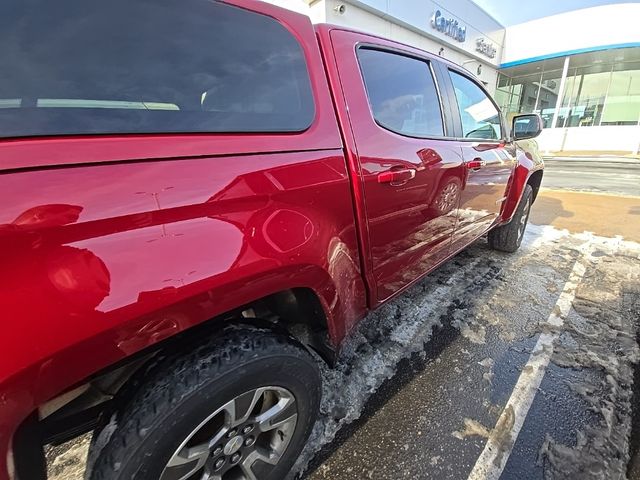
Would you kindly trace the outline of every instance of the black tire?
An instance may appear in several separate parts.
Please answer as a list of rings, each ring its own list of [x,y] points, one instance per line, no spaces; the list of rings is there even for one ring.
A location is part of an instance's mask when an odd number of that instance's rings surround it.
[[[237,440],[228,429],[228,434],[212,423],[230,417],[226,409],[205,424],[207,431],[201,433],[203,421],[224,405],[239,405],[249,392],[256,393],[272,385],[292,395],[297,417],[283,429],[290,428],[285,435],[280,431],[282,427],[271,427],[280,438],[287,436],[279,461],[273,466],[256,462],[263,470],[255,476],[260,480],[278,480],[284,478],[294,464],[310,433],[317,416],[321,394],[321,378],[317,364],[308,352],[293,338],[269,331],[242,327],[235,329],[228,329],[220,336],[196,346],[188,352],[165,359],[152,367],[139,387],[115,412],[116,426],[99,452],[93,452],[96,460],[85,477],[94,480],[157,480],[163,475],[170,459],[174,461],[178,452],[190,435],[198,436],[218,431],[222,443]],[[239,462],[235,467],[231,467],[231,454],[245,454],[245,439],[241,437],[242,450],[234,450],[235,444],[217,455],[228,456],[226,468],[240,468]],[[261,438],[272,432],[260,433],[261,424],[255,423],[255,451],[265,444]],[[241,403],[248,413],[263,407]],[[213,469],[214,453],[212,448],[211,458],[203,468]],[[280,422],[274,418],[269,421],[271,425]],[[262,398],[257,402],[261,405],[268,403]],[[292,417],[288,407],[286,416]],[[193,479],[202,478],[194,473]],[[237,430],[244,430],[244,423]],[[206,436],[205,445],[211,436]]]
[[[525,188],[521,199],[514,215],[510,222],[504,225],[495,228],[490,231],[488,235],[488,243],[491,248],[500,251],[512,253],[518,250],[522,242],[528,219],[533,198],[533,191],[531,186],[527,184]]]

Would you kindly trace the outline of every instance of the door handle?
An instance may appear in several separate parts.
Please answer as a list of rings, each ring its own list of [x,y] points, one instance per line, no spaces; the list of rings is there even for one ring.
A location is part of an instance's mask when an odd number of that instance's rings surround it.
[[[467,167],[471,170],[476,171],[486,166],[486,161],[483,160],[479,158],[475,158],[467,163]]]
[[[416,173],[415,169],[400,167],[402,168],[396,169],[391,169],[391,170],[379,173],[377,177],[379,183],[388,183],[395,186],[404,184],[415,177]]]

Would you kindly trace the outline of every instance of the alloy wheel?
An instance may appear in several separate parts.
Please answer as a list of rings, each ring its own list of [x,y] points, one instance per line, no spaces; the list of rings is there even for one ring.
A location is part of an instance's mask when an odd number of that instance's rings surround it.
[[[216,410],[193,430],[176,450],[167,463],[159,480],[258,480],[265,477],[278,463],[286,449],[295,430],[297,419],[297,404],[292,393],[282,387],[268,386],[248,391],[234,398]]]
[[[518,235],[518,239],[521,239],[524,233],[526,226],[529,214],[530,208],[530,200],[528,197],[523,209],[522,214],[519,219],[517,235]]]

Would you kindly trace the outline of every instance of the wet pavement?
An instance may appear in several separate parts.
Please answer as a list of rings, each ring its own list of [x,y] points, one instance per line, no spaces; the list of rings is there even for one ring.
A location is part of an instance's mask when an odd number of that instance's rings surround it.
[[[632,382],[638,351],[635,335],[640,303],[640,244],[590,236],[564,234],[549,228],[532,227],[523,250],[514,256],[492,252],[482,240],[405,295],[415,304],[426,302],[424,322],[436,324],[432,337],[424,335],[424,348],[398,361],[396,375],[384,381],[364,406],[361,417],[330,441],[327,434],[319,440],[328,442],[310,463],[306,479],[401,478],[473,479],[624,478],[630,453]],[[531,364],[531,353],[542,333],[553,337],[549,366],[542,371],[539,387],[533,389],[528,410],[522,412],[522,399],[513,399],[513,390]],[[551,321],[577,264],[583,270],[579,280],[571,288],[572,296],[561,326]],[[442,286],[443,279],[461,269],[467,271],[451,284],[445,308],[433,308],[434,291]],[[384,359],[393,342],[372,340],[368,347]],[[326,408],[325,426],[340,421],[335,398]],[[489,442],[496,450],[487,463],[479,460]]]
[[[597,194],[586,192],[580,192],[553,190],[543,188],[539,193],[531,213],[530,221],[539,225],[549,225],[575,233],[590,231],[602,236],[610,237],[621,236],[630,241],[640,242],[640,191],[637,196],[622,196]],[[640,179],[637,187],[640,190]]]
[[[622,195],[631,195],[636,196],[640,195],[640,159],[627,157],[558,157],[554,158],[545,158],[544,186],[548,188],[601,193],[612,193]]]
[[[335,370],[324,369],[325,381],[321,417],[298,464],[298,478],[309,480],[340,479],[609,479],[624,478],[629,460],[637,448],[632,413],[634,364],[638,358],[635,326],[640,316],[640,244],[632,242],[530,225],[521,251],[511,255],[490,250],[484,238],[451,260],[392,302],[369,316],[352,335]],[[48,452],[51,479],[80,480],[89,437],[80,440]]]

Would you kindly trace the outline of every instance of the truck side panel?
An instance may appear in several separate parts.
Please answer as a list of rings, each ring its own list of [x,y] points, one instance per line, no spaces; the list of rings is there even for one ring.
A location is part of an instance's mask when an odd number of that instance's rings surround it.
[[[507,201],[503,204],[503,209],[501,213],[501,223],[508,223],[513,216],[524,191],[525,186],[537,171],[540,176],[545,164],[537,151],[537,146],[534,139],[529,141],[517,142],[527,146],[525,151],[519,144],[516,149],[517,165],[509,185]],[[536,195],[540,185],[538,182],[534,187],[534,195]]]
[[[314,98],[315,118],[307,131],[290,133],[113,135],[4,139],[0,143],[0,259],[4,279],[0,300],[4,319],[0,347],[3,353],[0,374],[0,480],[7,477],[11,439],[19,424],[39,405],[86,380],[91,375],[131,355],[195,325],[273,293],[298,287],[313,290],[323,307],[331,339],[336,345],[366,310],[349,177],[331,98],[313,27],[306,17],[264,3],[235,0],[226,2],[276,18],[297,38],[304,52]]]
[[[0,303],[5,321],[0,339],[0,384],[12,383],[14,391],[1,391],[3,401],[12,403],[25,413],[96,371],[205,320],[275,292],[298,287],[313,289],[326,309],[332,341],[339,342],[350,325],[363,314],[364,300],[348,177],[341,150],[335,151],[244,156],[94,166],[26,172],[0,176],[0,190],[5,201],[0,202],[0,254],[5,282],[0,292]],[[4,406],[0,410],[0,429],[4,437],[7,425],[17,414]]]
[[[532,172],[543,167],[542,163],[510,141],[507,128],[503,125],[501,138],[493,140],[463,138],[459,107],[449,71],[460,68],[429,53],[371,35],[354,32],[329,25],[317,25],[316,29],[337,111],[351,172],[359,239],[370,307],[374,308],[402,290],[494,227],[510,220],[521,197],[524,186]],[[423,64],[410,76],[414,81],[424,76],[435,79],[436,91],[431,91],[424,97],[431,102],[428,111],[422,102],[424,111],[435,112],[439,96],[443,125],[442,131],[431,135],[402,134],[398,129],[401,123],[397,121],[395,131],[383,126],[374,117],[360,56],[369,51],[364,59],[375,60],[369,70],[373,86],[378,89],[378,110],[387,114],[388,121],[406,120],[407,112],[416,111],[408,100],[424,94],[417,88],[418,95],[407,95],[410,90],[396,91],[385,86],[399,85],[388,72],[400,71],[409,64]],[[380,176],[393,172],[414,173],[408,180],[395,184],[382,181]],[[394,68],[383,68],[393,55],[406,59]],[[444,192],[454,200],[443,202]],[[478,85],[481,95],[489,95]],[[405,108],[394,109],[395,102]],[[429,74],[427,65],[431,65],[433,75]],[[379,100],[388,97],[386,105]],[[472,85],[476,80],[466,79]]]

